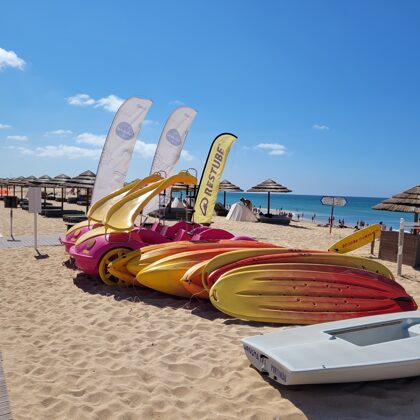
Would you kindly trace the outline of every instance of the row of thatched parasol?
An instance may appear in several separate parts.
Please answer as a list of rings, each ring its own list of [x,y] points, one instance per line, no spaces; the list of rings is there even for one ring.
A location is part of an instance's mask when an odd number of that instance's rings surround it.
[[[33,176],[27,177],[21,177],[10,179],[4,179],[0,178],[0,186],[13,186],[15,195],[15,187],[20,186],[22,195],[22,188],[29,186],[40,186],[46,188],[82,188],[87,190],[87,196],[89,190],[93,188],[95,180],[95,174],[91,171],[86,171],[73,178],[63,174],[61,174],[53,178],[46,175],[38,178]],[[414,213],[414,221],[418,223],[420,211],[420,184],[408,190],[393,196],[374,206],[373,209],[378,210],[384,210],[398,212]],[[291,192],[291,190],[271,179],[267,179],[261,183],[247,190],[247,192],[268,192],[268,214],[270,211],[270,193],[286,193]],[[226,192],[244,192],[241,188],[227,180],[223,180],[219,186],[219,191],[224,192],[224,201],[223,205],[226,206]]]
[[[13,195],[16,195],[15,187],[20,187],[21,191],[21,199],[23,199],[23,187],[39,187],[44,188],[44,205],[47,199],[46,192],[47,188],[54,189],[54,195],[56,188],[61,190],[63,198],[67,188],[86,189],[86,197],[87,206],[88,208],[89,196],[89,191],[93,188],[95,180],[95,174],[91,171],[88,170],[83,172],[74,178],[64,174],[60,174],[53,178],[47,175],[42,176],[38,178],[34,176],[13,178],[0,178],[0,190],[3,187],[13,187]],[[60,202],[63,209],[63,201]]]
[[[287,193],[292,191],[284,186],[271,179],[267,179],[261,183],[247,190],[247,192],[268,192],[268,206],[267,212],[270,213],[270,193]],[[219,191],[224,192],[224,208],[226,205],[226,192],[242,192],[243,190],[229,181],[225,180],[220,183],[219,187]]]
[[[91,171],[86,171],[73,178],[64,174],[60,174],[53,178],[47,175],[42,176],[38,178],[34,176],[13,178],[0,178],[0,186],[10,186],[14,187],[19,186],[23,187],[34,186],[39,186],[49,188],[81,188],[92,189],[95,181],[95,174]]]

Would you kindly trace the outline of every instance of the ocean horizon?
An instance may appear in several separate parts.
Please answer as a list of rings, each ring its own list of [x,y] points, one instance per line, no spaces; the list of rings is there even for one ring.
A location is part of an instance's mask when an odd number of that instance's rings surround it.
[[[383,222],[387,228],[391,227],[394,229],[399,229],[400,218],[404,218],[407,221],[412,222],[413,218],[412,214],[408,213],[373,210],[372,207],[386,199],[388,197],[371,197],[341,196],[347,199],[347,205],[342,207],[338,206],[334,206],[334,217],[336,222],[340,219],[344,219],[346,226],[355,226],[358,221],[363,221],[368,224]],[[331,213],[331,206],[326,206],[321,203],[322,195],[277,194],[270,193],[270,211],[275,213],[282,210],[289,211],[300,215],[301,218],[311,221],[315,214],[315,223],[326,223]],[[268,200],[268,193],[230,192],[226,194],[226,204],[230,206],[239,201],[241,197],[249,199],[254,207],[263,209],[267,208]],[[218,192],[217,201],[223,203],[224,192]]]

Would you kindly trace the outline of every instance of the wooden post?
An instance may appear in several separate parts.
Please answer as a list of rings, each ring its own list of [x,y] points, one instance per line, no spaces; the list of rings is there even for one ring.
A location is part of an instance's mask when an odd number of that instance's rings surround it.
[[[333,223],[333,218],[334,204],[335,198],[333,198],[333,203],[331,208],[330,223],[330,229],[329,233],[331,234]]]
[[[89,208],[89,190],[90,189],[86,188],[86,201],[87,199],[86,204],[86,215],[87,215]]]
[[[401,276],[402,272],[403,253],[404,235],[404,220],[402,217],[400,220],[400,226],[398,240],[397,261],[397,275]]]
[[[268,205],[267,214],[270,214],[270,191],[268,191]]]
[[[374,255],[374,251],[375,245],[376,236],[374,233],[373,238],[373,239],[371,243],[371,252],[370,250],[371,255]]]
[[[35,210],[34,215],[34,248],[36,252],[38,252],[37,247],[37,213]]]
[[[13,208],[10,208],[10,235],[12,240],[14,241],[13,232]]]

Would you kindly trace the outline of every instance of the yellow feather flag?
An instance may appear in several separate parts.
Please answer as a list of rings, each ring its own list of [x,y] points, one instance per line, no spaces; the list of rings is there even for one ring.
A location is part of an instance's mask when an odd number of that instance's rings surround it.
[[[237,138],[234,134],[224,133],[216,137],[212,144],[203,172],[201,179],[194,209],[194,223],[210,224],[211,222],[219,188],[220,181],[231,146],[235,142]]]

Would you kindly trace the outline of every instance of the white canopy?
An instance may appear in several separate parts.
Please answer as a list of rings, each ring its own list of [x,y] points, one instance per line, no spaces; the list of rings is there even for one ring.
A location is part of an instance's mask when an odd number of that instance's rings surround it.
[[[175,197],[172,202],[171,204],[171,208],[183,208],[185,207],[181,200],[179,199],[181,198]]]
[[[237,202],[232,205],[227,216],[226,217],[227,220],[242,221],[257,222],[258,220],[257,218],[252,211],[241,202]]]

